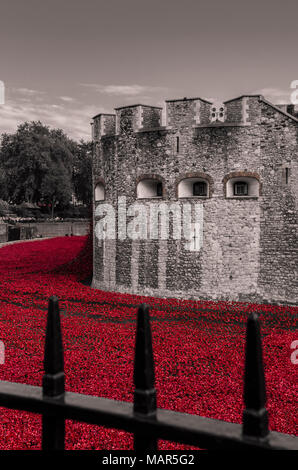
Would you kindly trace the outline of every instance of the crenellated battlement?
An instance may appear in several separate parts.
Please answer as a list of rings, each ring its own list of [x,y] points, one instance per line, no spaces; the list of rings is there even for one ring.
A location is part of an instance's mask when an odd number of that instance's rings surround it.
[[[135,133],[146,130],[157,130],[161,129],[172,130],[179,132],[187,132],[193,128],[208,127],[243,126],[249,126],[260,123],[261,115],[261,104],[264,103],[289,116],[296,120],[297,119],[294,107],[283,105],[276,106],[266,101],[262,95],[244,95],[226,101],[221,103],[218,102],[214,103],[199,97],[193,98],[186,98],[166,100],[165,105],[165,126],[162,125],[163,108],[162,107],[139,104],[124,106],[115,108],[115,114],[99,114],[93,118],[93,138],[95,142],[105,136],[129,134]]]
[[[100,140],[102,136],[109,135],[113,135],[115,134],[116,124],[116,116],[113,114],[102,114],[102,113],[93,117],[92,128],[92,137],[94,141],[96,141]]]
[[[224,102],[225,112],[225,123],[240,123],[244,125],[249,125],[257,121],[258,114],[257,109],[261,100],[263,99],[262,95],[244,95]]]
[[[116,114],[116,134],[121,134],[125,132],[136,132],[141,129],[148,128],[156,128],[161,127],[162,115],[162,108],[160,107],[146,105],[140,104],[136,104],[138,105],[127,106],[115,108]]]
[[[177,128],[179,129],[191,126],[194,127],[200,124],[206,124],[211,122],[211,117],[210,119],[212,103],[208,101],[201,98],[182,98],[184,99],[166,100],[166,123],[169,128]]]

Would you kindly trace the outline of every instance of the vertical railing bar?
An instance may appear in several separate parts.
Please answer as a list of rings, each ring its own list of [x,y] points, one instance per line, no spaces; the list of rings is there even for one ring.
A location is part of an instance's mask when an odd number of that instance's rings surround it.
[[[156,398],[155,379],[152,340],[149,312],[149,306],[143,303],[139,308],[137,314],[137,321],[134,366],[134,383],[135,387],[134,394],[134,415],[140,417],[151,419],[156,419]],[[146,430],[146,424],[145,422],[139,430],[134,433],[134,449],[138,454],[142,454],[150,452],[156,452],[158,440],[153,436],[148,434]]]
[[[245,408],[243,414],[243,436],[258,438],[263,438],[267,437],[269,433],[268,424],[268,414],[266,408],[266,391],[264,369],[263,365],[262,344],[261,338],[259,317],[257,313],[253,312],[249,316],[247,323],[246,335],[245,356],[244,396],[244,400]]]
[[[44,369],[45,373],[43,377],[43,383],[42,385],[44,398],[49,397],[59,400],[64,400],[65,385],[64,366],[64,360],[62,338],[60,322],[59,304],[57,296],[52,296],[49,300],[45,343],[44,364]],[[65,440],[65,422],[64,418],[54,416],[50,414],[44,413],[42,419],[42,449],[47,451],[64,450]]]

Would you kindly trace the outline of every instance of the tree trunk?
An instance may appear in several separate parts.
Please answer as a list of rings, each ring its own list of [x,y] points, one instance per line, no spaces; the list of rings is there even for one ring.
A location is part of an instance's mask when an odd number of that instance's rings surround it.
[[[54,198],[52,201],[51,213],[51,217],[53,220],[54,216]]]

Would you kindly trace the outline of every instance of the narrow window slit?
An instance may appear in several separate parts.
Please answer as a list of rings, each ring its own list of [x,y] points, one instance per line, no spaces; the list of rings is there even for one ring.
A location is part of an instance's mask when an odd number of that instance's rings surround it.
[[[162,196],[162,183],[160,182],[158,182],[156,188],[157,196],[160,197]]]

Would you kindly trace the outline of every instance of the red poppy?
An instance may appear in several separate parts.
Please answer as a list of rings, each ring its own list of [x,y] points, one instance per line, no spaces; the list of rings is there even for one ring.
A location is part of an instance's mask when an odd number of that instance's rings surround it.
[[[64,237],[5,246],[0,251],[0,339],[5,343],[5,364],[0,366],[1,379],[41,386],[42,379],[44,339],[49,295],[59,296],[65,356],[66,390],[127,401],[133,401],[133,364],[136,309],[142,301],[151,305],[152,331],[159,407],[240,423],[243,407],[242,398],[245,330],[248,313],[254,310],[261,312],[264,358],[271,429],[290,434],[295,432],[296,406],[294,392],[296,366],[291,363],[291,342],[298,338],[294,330],[294,317],[298,311],[297,307],[278,306],[223,302],[162,299],[94,290],[79,281],[91,274],[92,260],[89,238],[86,246],[86,237]],[[2,409],[0,425],[0,449],[38,449],[41,445],[41,416],[13,410]],[[66,445],[68,449],[131,449],[133,445],[132,435],[124,432],[67,421]],[[160,441],[159,449],[187,449],[192,447]]]

